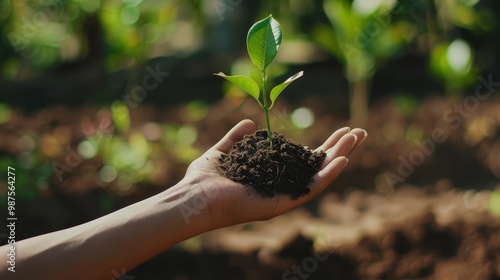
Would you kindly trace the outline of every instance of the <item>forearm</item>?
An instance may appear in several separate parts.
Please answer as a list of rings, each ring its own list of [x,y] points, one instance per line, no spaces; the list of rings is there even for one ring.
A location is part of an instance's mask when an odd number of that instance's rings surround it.
[[[188,221],[178,208],[183,205],[193,205],[194,195],[189,191],[192,187],[189,182],[181,182],[175,186],[159,194],[95,220],[82,225],[18,242],[16,246],[16,273],[7,271],[5,260],[1,265],[0,278],[7,276],[11,279],[25,279],[35,276],[39,279],[111,279],[113,270],[121,272],[124,267],[127,271],[176,243],[211,229],[210,221],[206,218],[204,210],[190,216]],[[6,256],[7,249],[4,245],[0,250],[3,260]]]

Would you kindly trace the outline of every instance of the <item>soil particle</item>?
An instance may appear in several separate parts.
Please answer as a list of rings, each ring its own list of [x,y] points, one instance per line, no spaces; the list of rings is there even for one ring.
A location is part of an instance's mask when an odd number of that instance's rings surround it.
[[[260,194],[265,197],[272,197],[278,194],[289,194],[293,200],[304,195],[308,194],[310,190],[308,186],[312,178],[319,170],[322,162],[326,155],[323,151],[319,152],[314,152],[300,144],[291,141],[287,139],[281,134],[273,133],[272,137],[273,141],[273,150],[270,149],[266,130],[259,130],[253,134],[247,135],[241,141],[237,142],[227,154],[223,154],[219,160],[220,164],[220,170],[222,175],[236,182],[251,186]]]

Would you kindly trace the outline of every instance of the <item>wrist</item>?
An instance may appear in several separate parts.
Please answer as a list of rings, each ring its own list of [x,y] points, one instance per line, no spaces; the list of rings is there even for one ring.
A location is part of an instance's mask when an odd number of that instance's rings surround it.
[[[210,175],[202,178],[204,179],[185,177],[178,185],[184,190],[182,202],[178,204],[179,212],[185,221],[189,223],[197,222],[204,226],[204,232],[236,224],[231,216],[232,212],[230,209],[234,208],[235,198],[239,195],[231,188],[227,187],[229,184],[225,182],[223,178],[211,177]]]
[[[212,215],[212,210],[216,193],[210,190],[217,189],[208,187],[206,181],[192,180],[185,178],[178,183],[170,188],[159,194],[159,200],[157,204],[159,209],[168,209],[170,219],[174,220],[178,225],[192,230],[197,233],[192,236],[220,227]]]

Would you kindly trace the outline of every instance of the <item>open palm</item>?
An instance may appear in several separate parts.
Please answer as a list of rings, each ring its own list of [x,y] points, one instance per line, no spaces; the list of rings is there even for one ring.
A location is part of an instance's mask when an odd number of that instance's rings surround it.
[[[309,194],[293,200],[287,195],[280,194],[273,197],[263,197],[252,188],[232,181],[220,175],[217,169],[218,159],[222,153],[227,153],[236,142],[242,139],[244,135],[254,133],[257,127],[251,120],[244,120],[239,123],[225,135],[226,136],[189,166],[185,178],[193,182],[200,182],[200,193],[207,198],[207,206],[212,224],[216,227],[222,227],[257,220],[267,220],[305,203],[323,191],[342,171],[348,161],[346,157],[368,136],[365,131],[361,129],[342,128],[336,131],[320,146],[316,150],[324,150],[327,155],[318,173],[312,178],[312,182],[309,187],[311,190]]]

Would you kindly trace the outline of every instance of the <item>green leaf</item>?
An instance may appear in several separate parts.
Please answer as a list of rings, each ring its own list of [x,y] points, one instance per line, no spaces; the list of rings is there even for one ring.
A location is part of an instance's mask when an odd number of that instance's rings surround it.
[[[252,61],[260,70],[264,71],[271,63],[275,58],[280,48],[282,37],[282,30],[280,24],[271,15],[266,18],[254,24],[249,30],[247,37],[247,47],[248,53]]]
[[[256,82],[250,78],[242,75],[228,76],[221,72],[213,74],[219,76],[229,81],[237,86],[252,96],[259,104],[262,108],[262,105],[259,100],[260,89]]]
[[[286,81],[278,85],[273,88],[270,94],[270,98],[272,103],[269,109],[272,109],[273,106],[275,101],[284,89],[290,84],[299,78],[303,76],[303,71],[300,71],[286,80]]]

